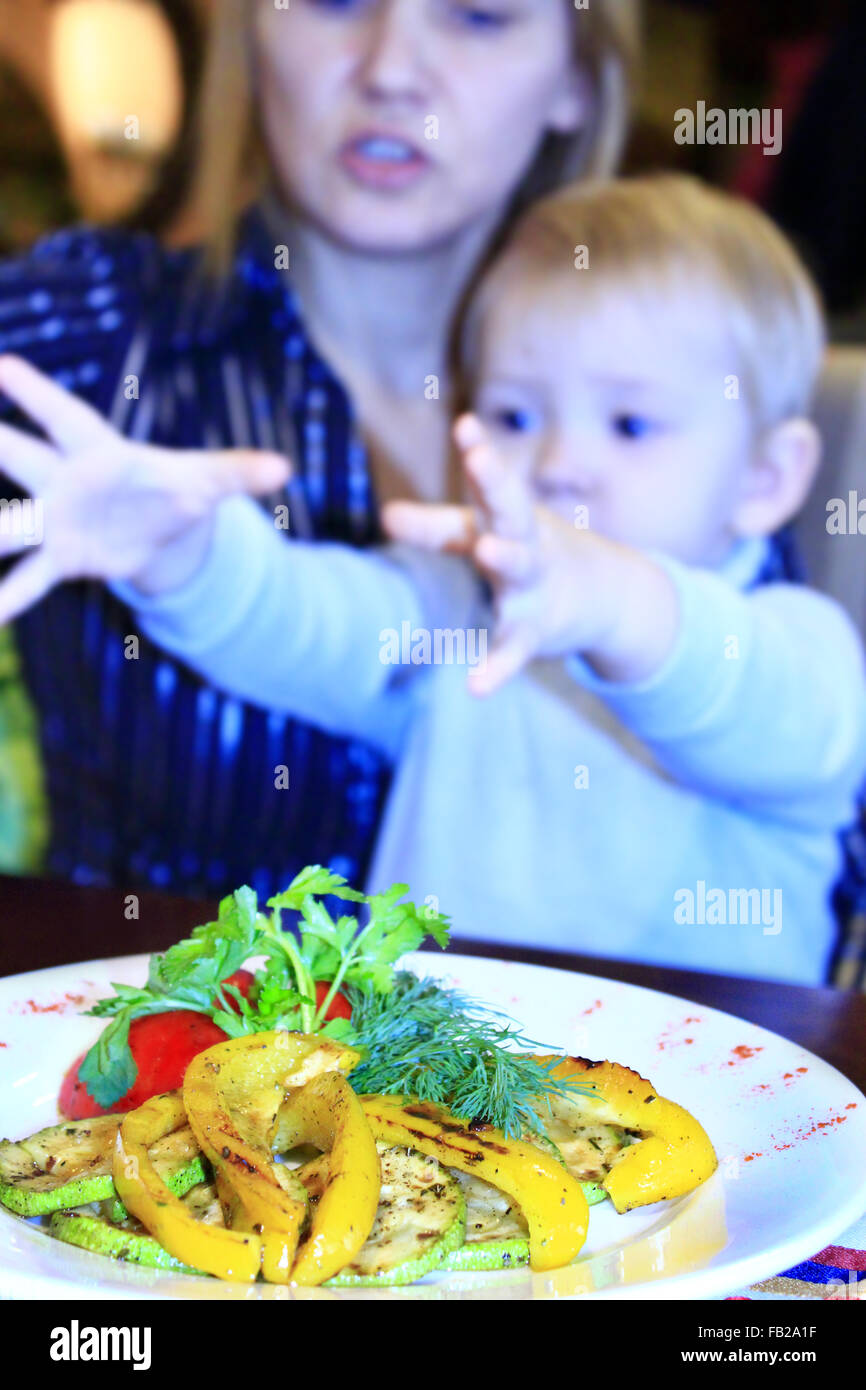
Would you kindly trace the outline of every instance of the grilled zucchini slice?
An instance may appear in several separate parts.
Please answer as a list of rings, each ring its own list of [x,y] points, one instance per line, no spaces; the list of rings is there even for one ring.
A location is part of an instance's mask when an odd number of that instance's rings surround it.
[[[32,1217],[110,1199],[117,1200],[111,1173],[115,1138],[122,1116],[112,1115],[48,1127],[21,1141],[3,1140],[0,1144],[0,1203],[21,1216]],[[196,1141],[189,1127],[183,1127],[156,1144],[151,1151],[160,1174],[178,1196],[208,1176]],[[119,1202],[115,1214],[120,1215],[124,1210]]]
[[[452,1251],[444,1259],[441,1268],[450,1272],[462,1272],[512,1268],[528,1264],[529,1246],[527,1225],[519,1209],[513,1205],[507,1195],[480,1179],[454,1171],[454,1175],[463,1186],[466,1203],[466,1240],[463,1246]],[[583,1183],[581,1187],[590,1206],[606,1199],[606,1194],[597,1184]]]
[[[454,1170],[453,1174],[462,1189],[466,1205],[466,1236],[464,1245],[448,1253],[442,1268],[452,1271],[483,1270],[515,1267],[528,1264],[529,1256],[528,1225],[519,1208],[508,1195],[475,1175]]]
[[[175,1196],[182,1198],[196,1186],[210,1181],[212,1174],[209,1163],[199,1151],[187,1162],[183,1162],[180,1152],[180,1144],[169,1144],[177,1136],[171,1135],[155,1144],[152,1148],[155,1169]],[[106,1214],[109,1220],[118,1224],[129,1219],[129,1213],[120,1198],[115,1195],[106,1204]],[[191,1146],[197,1147],[194,1135],[189,1131]],[[187,1135],[184,1129],[184,1148],[187,1141]],[[174,1166],[178,1161],[182,1162],[180,1167]]]
[[[573,1112],[553,1098],[549,1113],[544,1114],[545,1130],[558,1149],[565,1165],[571,1174],[583,1183],[603,1184],[613,1164],[622,1151],[640,1137],[620,1126],[602,1123],[576,1125]]]
[[[451,1272],[478,1271],[516,1267],[528,1264],[529,1258],[528,1226],[518,1205],[502,1191],[474,1175],[454,1170],[453,1174],[462,1188],[466,1203],[466,1239],[464,1245],[450,1252],[443,1262],[442,1268]],[[588,1204],[593,1205],[605,1199],[606,1193],[597,1183],[582,1181],[581,1186]],[[565,1166],[565,1160],[557,1145],[545,1136],[536,1133],[531,1139],[538,1147],[551,1153]]]
[[[90,1207],[68,1211],[57,1211],[50,1217],[49,1234],[62,1241],[111,1258],[148,1267],[195,1274],[204,1273],[185,1264],[172,1255],[133,1218],[129,1218],[123,1223],[117,1223],[95,1214],[94,1209]],[[184,1198],[184,1203],[196,1219],[215,1224],[223,1224],[222,1212],[215,1188],[209,1183],[197,1183]]]
[[[414,1150],[377,1144],[381,1171],[380,1200],[371,1234],[352,1262],[326,1283],[325,1287],[348,1288],[397,1286],[412,1283],[440,1266],[447,1253],[463,1244],[465,1233],[465,1201],[459,1184],[437,1161]],[[314,1205],[327,1180],[327,1155],[322,1156],[296,1170]]]

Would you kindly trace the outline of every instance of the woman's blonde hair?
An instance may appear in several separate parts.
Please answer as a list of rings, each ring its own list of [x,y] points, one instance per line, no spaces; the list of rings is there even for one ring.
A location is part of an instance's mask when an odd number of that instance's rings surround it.
[[[516,223],[503,256],[480,284],[465,317],[460,352],[470,382],[478,355],[478,337],[486,305],[496,298],[505,275],[537,272],[572,277],[574,314],[591,311],[596,297],[624,292],[635,304],[663,314],[665,305],[688,304],[699,332],[727,334],[732,350],[731,376],[737,376],[759,429],[808,413],[826,345],[825,319],[815,282],[789,241],[765,214],[748,202],[681,174],[652,174],[627,179],[584,182],[562,189],[533,205]]]
[[[214,0],[209,44],[197,116],[197,167],[193,183],[197,212],[203,224],[209,270],[222,274],[230,264],[242,196],[256,190],[269,171],[269,161],[257,118],[251,83],[252,55],[251,28],[254,5],[250,0]],[[547,136],[533,166],[515,195],[511,216],[540,197],[573,178],[607,175],[615,170],[625,140],[629,111],[629,98],[637,62],[639,0],[588,0],[584,7],[575,0],[561,0],[573,11],[574,41],[581,68],[588,78],[594,94],[593,116],[587,125],[574,135],[564,136],[552,132]]]

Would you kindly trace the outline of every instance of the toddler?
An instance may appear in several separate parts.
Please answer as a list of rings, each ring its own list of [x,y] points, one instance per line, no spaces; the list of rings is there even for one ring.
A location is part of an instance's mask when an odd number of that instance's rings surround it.
[[[457,934],[808,984],[823,981],[836,934],[829,894],[840,867],[839,830],[851,821],[866,762],[866,687],[859,639],[838,605],[803,586],[766,581],[774,536],[800,509],[818,468],[821,443],[807,414],[825,343],[821,312],[808,275],[781,234],[753,207],[675,175],[568,188],[534,207],[485,277],[470,307],[462,335],[474,410],[454,427],[471,494],[470,506],[390,505],[384,519],[397,545],[372,552],[286,542],[249,498],[221,504],[210,554],[193,581],[156,599],[117,585],[153,638],[238,695],[374,741],[395,759],[395,777],[369,884],[374,892],[399,879],[452,917]]]

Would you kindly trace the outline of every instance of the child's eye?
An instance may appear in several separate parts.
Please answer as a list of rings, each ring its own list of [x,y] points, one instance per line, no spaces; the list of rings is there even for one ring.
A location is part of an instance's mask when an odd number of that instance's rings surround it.
[[[615,416],[613,423],[615,433],[623,438],[634,440],[646,437],[654,429],[651,421],[645,417],[628,413]]]
[[[532,429],[536,422],[536,418],[531,411],[521,408],[498,409],[494,414],[493,418],[496,425],[505,430],[515,433],[524,433]]]

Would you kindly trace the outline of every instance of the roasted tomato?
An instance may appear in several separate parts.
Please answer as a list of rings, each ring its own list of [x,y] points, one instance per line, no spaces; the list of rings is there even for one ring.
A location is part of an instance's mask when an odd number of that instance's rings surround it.
[[[186,1069],[194,1056],[219,1042],[225,1041],[228,1035],[207,1016],[192,1010],[174,1010],[134,1019],[129,1028],[129,1046],[138,1069],[136,1080],[131,1089],[110,1108],[111,1112],[126,1112],[137,1108],[152,1097],[181,1087]],[[82,1119],[110,1113],[92,1098],[78,1076],[83,1053],[66,1074],[60,1092],[59,1109],[69,1119]],[[238,970],[224,982],[234,985],[246,996],[255,977],[248,971]],[[237,1003],[229,996],[230,1006],[237,1011]]]
[[[351,1019],[351,1007],[348,1001],[342,993],[338,991],[331,1002],[325,1016],[325,1021],[338,1018]],[[315,984],[315,1000],[317,1009],[321,1006],[331,987],[331,982],[322,981]]]

